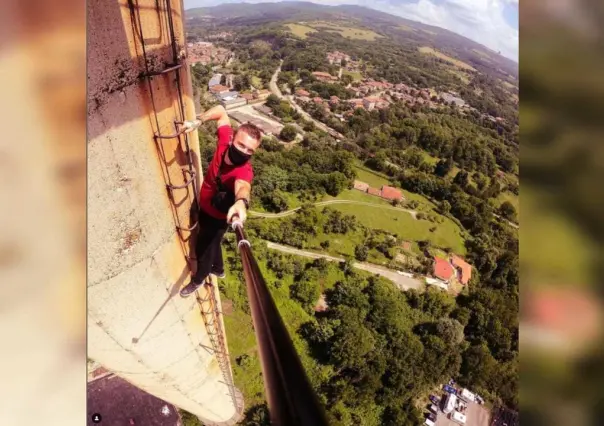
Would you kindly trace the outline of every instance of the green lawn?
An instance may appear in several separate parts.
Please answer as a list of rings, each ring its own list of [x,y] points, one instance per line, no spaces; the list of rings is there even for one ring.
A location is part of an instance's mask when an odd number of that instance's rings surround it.
[[[431,47],[424,46],[417,49],[421,52],[421,53],[436,56],[436,57],[445,61],[462,69],[472,71],[477,71],[472,66],[458,59],[449,56]]]
[[[309,23],[313,28],[320,29],[327,31],[336,32],[340,34],[345,38],[355,39],[366,40],[372,41],[378,38],[382,38],[382,36],[378,34],[373,31],[356,27],[352,27],[344,25],[336,24],[329,22],[317,21],[319,22],[315,22]]]
[[[439,158],[431,156],[428,152],[422,150],[421,153],[423,158],[425,162],[431,165],[435,165],[438,163],[439,159]]]
[[[251,82],[254,87],[258,89],[262,87],[262,80],[257,76],[252,76],[251,78]]]
[[[345,75],[350,75],[353,79],[355,81],[361,81],[362,79],[363,78],[361,73],[359,72],[354,72],[343,70],[342,74]]]
[[[460,227],[447,217],[442,224],[438,224],[425,220],[416,220],[407,212],[385,209],[380,210],[369,206],[358,205],[336,204],[328,207],[339,210],[346,214],[354,214],[362,224],[370,228],[384,230],[396,234],[400,238],[413,241],[429,240],[434,245],[440,247],[449,247],[456,253],[464,255],[465,251],[464,243]],[[433,233],[428,230],[433,227],[437,227]]]
[[[290,32],[296,36],[300,37],[301,39],[305,39],[307,38],[307,34],[312,33],[317,31],[313,28],[309,26],[291,23],[286,25],[284,25],[288,28]]]
[[[366,183],[375,188],[380,188],[384,185],[390,185],[389,179],[384,175],[382,175],[377,172],[371,170],[362,165],[355,165],[355,170],[357,174],[357,179]]]
[[[349,200],[362,202],[374,204],[387,206],[391,206],[391,203],[379,197],[370,195],[354,189],[349,189],[341,192],[337,197],[325,196],[324,199],[325,201],[334,199],[345,200]]]

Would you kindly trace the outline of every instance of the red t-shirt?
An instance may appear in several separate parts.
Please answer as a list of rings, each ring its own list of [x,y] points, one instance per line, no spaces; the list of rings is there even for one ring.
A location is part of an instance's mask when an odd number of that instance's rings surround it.
[[[229,165],[225,163],[221,164],[223,155],[229,146],[233,135],[232,129],[230,125],[222,125],[217,130],[217,139],[218,137],[217,149],[205,175],[200,192],[200,206],[202,210],[211,216],[220,219],[226,219],[226,215],[216,209],[211,205],[211,201],[214,195],[219,191],[215,181],[220,165],[222,168],[221,180],[224,186],[234,192],[235,181],[239,179],[251,183],[253,178],[253,170],[250,161],[240,166]]]

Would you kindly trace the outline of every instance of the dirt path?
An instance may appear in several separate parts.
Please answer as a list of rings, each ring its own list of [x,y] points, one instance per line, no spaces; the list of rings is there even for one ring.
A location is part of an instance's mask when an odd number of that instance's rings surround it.
[[[417,279],[408,277],[401,275],[394,270],[368,263],[354,262],[352,267],[382,276],[390,280],[400,289],[404,291],[411,289],[420,289],[423,287],[421,281]],[[339,262],[344,262],[344,259],[328,255],[316,253],[278,244],[271,242],[267,242],[267,248],[277,250],[286,253],[302,256],[314,259],[323,258],[329,261]]]
[[[417,211],[391,206],[383,205],[351,200],[330,200],[314,203],[314,206],[322,206],[334,204],[351,204],[368,206],[383,209],[396,210],[406,212],[410,214],[413,218],[417,220]],[[293,214],[301,208],[300,207],[283,212],[277,213],[267,213],[251,211],[249,212],[250,216],[256,217],[267,218],[280,218],[289,216]]]

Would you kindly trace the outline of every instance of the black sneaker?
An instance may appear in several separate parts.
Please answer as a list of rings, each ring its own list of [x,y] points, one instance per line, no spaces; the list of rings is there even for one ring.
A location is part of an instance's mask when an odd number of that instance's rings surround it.
[[[225,278],[226,276],[224,270],[220,271],[216,270],[212,270],[211,273],[217,277],[220,278]]]
[[[180,290],[180,293],[181,297],[187,297],[191,294],[195,292],[198,288],[202,286],[203,282],[201,283],[197,283],[192,280],[191,279],[190,283]]]
[[[219,273],[214,273],[215,276],[222,279],[226,277],[226,275],[224,271]]]

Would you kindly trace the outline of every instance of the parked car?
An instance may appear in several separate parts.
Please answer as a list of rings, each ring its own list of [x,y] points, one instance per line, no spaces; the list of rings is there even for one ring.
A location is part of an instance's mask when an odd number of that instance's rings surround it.
[[[444,385],[443,388],[445,391],[451,394],[456,394],[456,389],[451,386],[447,385]]]
[[[435,422],[437,418],[437,414],[434,413],[430,413],[428,416],[429,419]]]
[[[429,408],[430,411],[434,413],[437,413],[438,412],[438,408],[436,404],[431,404]]]
[[[440,402],[440,398],[434,395],[430,395],[429,398],[432,403],[437,404]]]

